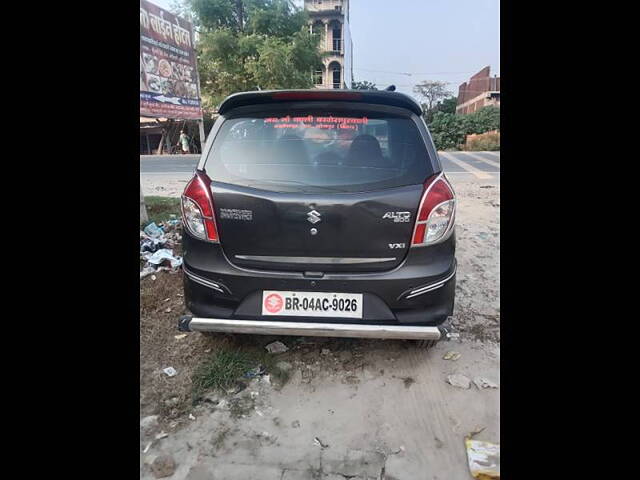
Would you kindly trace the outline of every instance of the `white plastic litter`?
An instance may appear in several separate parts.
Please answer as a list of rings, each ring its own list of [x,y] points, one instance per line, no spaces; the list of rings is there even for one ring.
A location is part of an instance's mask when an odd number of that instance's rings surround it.
[[[173,251],[168,249],[161,249],[153,253],[147,253],[143,254],[143,258],[150,264],[155,265],[160,265],[164,262],[168,260],[172,268],[179,268],[182,264],[182,257],[178,256],[174,256]]]
[[[177,371],[172,367],[166,367],[168,368],[164,368],[163,371],[167,376],[172,377],[176,375],[177,373]]]
[[[163,236],[164,235],[164,231],[154,223],[150,223],[144,230],[144,233],[150,237],[155,238],[159,238]]]
[[[470,380],[466,376],[458,374],[454,374],[447,377],[447,382],[453,386],[464,389],[470,389]]]
[[[279,341],[276,341],[269,344],[265,347],[266,349],[269,353],[282,353],[288,351],[288,347],[283,343]]]
[[[490,380],[483,377],[478,377],[474,378],[473,383],[480,389],[492,388],[497,389],[498,385]]]
[[[150,266],[145,266],[141,272],[140,270],[140,279],[142,279],[148,276],[153,274],[156,271],[155,268],[154,268]]]
[[[177,272],[182,263],[182,258],[174,254],[171,248],[177,245],[181,239],[181,235],[178,229],[179,220],[172,220],[158,225],[154,223],[149,224],[145,229],[140,231],[140,259],[145,261],[140,274],[140,280],[152,274],[152,280],[155,280],[153,273],[162,271]]]
[[[496,479],[500,479],[500,445],[488,442],[474,440],[467,438],[465,444],[467,452],[469,468],[472,476],[477,479],[481,480]]]

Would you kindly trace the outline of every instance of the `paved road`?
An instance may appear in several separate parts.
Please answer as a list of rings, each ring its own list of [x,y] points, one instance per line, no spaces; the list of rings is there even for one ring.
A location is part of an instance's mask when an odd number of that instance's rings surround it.
[[[487,180],[494,179],[500,175],[500,152],[440,152],[440,158],[446,173],[455,176],[469,176],[481,180]],[[197,164],[200,157],[199,155],[145,155],[140,157],[140,174],[170,175],[181,174],[191,174]]]
[[[200,155],[140,155],[140,174],[161,174],[192,173],[200,158]]]

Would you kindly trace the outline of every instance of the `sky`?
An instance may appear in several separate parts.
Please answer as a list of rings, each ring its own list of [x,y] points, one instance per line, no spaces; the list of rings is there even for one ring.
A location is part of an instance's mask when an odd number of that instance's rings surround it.
[[[456,95],[460,84],[486,66],[490,66],[492,74],[500,75],[500,0],[351,0],[350,15],[350,29],[353,42],[353,59],[354,77],[356,81],[368,80],[377,84],[379,89],[395,83],[398,91],[411,94],[413,86],[423,80],[437,80],[449,82],[448,88]],[[150,0],[155,4],[168,9],[173,0]],[[301,0],[295,2],[302,6]]]

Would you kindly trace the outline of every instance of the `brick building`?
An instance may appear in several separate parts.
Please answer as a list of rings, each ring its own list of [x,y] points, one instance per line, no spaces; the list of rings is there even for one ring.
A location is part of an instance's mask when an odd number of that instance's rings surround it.
[[[323,61],[313,73],[316,88],[332,89],[350,88],[352,83],[352,62],[353,52],[349,24],[349,0],[304,0],[304,7],[310,18],[310,31],[319,34],[321,38],[320,48],[322,52],[327,54]]]
[[[460,85],[457,99],[456,114],[468,114],[476,111],[483,107],[492,105],[500,107],[500,77],[490,75],[490,66],[487,66],[471,77],[469,81]]]

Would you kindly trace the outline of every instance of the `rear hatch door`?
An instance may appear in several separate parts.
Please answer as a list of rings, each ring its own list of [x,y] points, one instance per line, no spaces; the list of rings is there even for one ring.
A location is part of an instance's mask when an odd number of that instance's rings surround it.
[[[213,199],[222,247],[231,262],[240,266],[279,270],[335,272],[344,271],[376,271],[392,269],[401,263],[408,250],[425,179],[434,173],[424,140],[418,128],[416,114],[396,107],[366,109],[366,105],[346,107],[335,102],[322,107],[261,108],[258,114],[229,115],[221,126],[204,167],[212,180]]]
[[[279,270],[334,272],[347,271],[377,271],[391,269],[402,262],[409,248],[415,217],[422,191],[422,185],[408,186],[381,191],[343,194],[330,193],[326,195],[271,192],[243,187],[214,183],[212,187],[221,242],[225,253],[231,262],[240,266]]]

